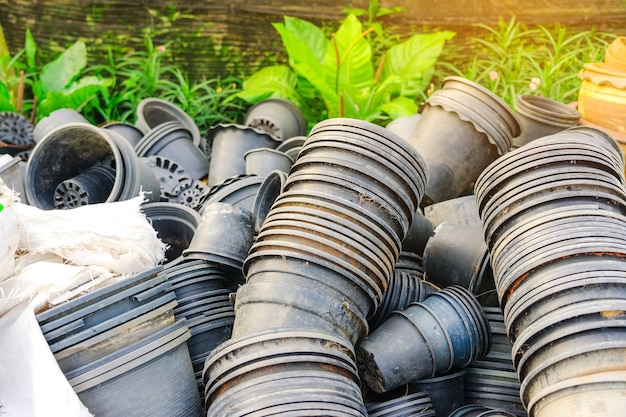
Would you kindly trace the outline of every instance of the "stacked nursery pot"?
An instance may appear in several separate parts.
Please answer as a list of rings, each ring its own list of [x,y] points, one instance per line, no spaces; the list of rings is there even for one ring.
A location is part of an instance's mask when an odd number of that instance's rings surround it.
[[[525,417],[527,414],[520,400],[520,384],[512,362],[511,353],[512,348],[507,336],[503,315],[499,307],[490,307],[482,306],[488,319],[492,336],[492,344],[490,349],[483,359],[475,361],[467,367],[464,379],[464,395],[466,404],[473,404],[496,408],[520,417]]]
[[[477,299],[467,290],[459,286],[451,286],[434,293],[421,302],[413,303],[401,311],[396,311],[379,327],[357,346],[357,352],[360,371],[369,388],[376,392],[385,392],[416,380],[442,375],[467,366],[474,361],[484,356],[489,350],[491,342],[491,335],[488,321]]]
[[[432,403],[428,392],[424,391],[420,391],[389,400],[367,404],[368,417],[401,417],[405,416],[420,417],[436,417],[437,415]]]
[[[367,122],[351,119],[330,119],[316,125],[302,147],[282,190],[267,213],[244,264],[246,283],[237,290],[232,339],[211,352],[205,366],[206,404],[209,415],[250,415],[290,412],[299,415],[368,415],[363,402],[353,345],[366,336],[368,329],[367,318],[378,307],[400,253],[401,244],[419,207],[427,176],[424,161],[407,142],[382,128]]]
[[[521,385],[521,399],[530,416],[604,416],[625,415],[626,407],[622,397],[626,384],[626,372],[623,316],[626,309],[626,269],[623,259],[626,254],[626,196],[623,155],[614,139],[601,130],[588,127],[576,127],[538,139],[498,159],[485,170],[477,181],[475,191],[485,238],[489,247],[497,292],[509,338],[513,345],[513,360]]]
[[[430,175],[424,198],[424,203],[431,204],[470,194],[473,183],[484,168],[499,156],[508,152],[512,145],[512,138],[521,134],[521,124],[512,109],[500,98],[479,84],[461,77],[448,77],[443,80],[441,89],[433,93],[424,104],[420,117],[412,133],[410,142],[424,158],[429,169]]]
[[[177,320],[185,319],[191,335],[187,343],[200,396],[204,397],[204,385],[202,379],[202,372],[205,360],[210,352],[216,347],[230,338],[234,319],[234,310],[229,297],[231,292],[228,288],[229,280],[218,265],[202,260],[184,260],[163,270],[175,294],[178,305],[173,310],[174,315]]]
[[[44,335],[61,369],[81,401],[93,414],[100,416],[201,416],[202,408],[189,353],[186,343],[190,336],[186,320],[175,320],[176,297],[169,289],[169,282],[161,272],[163,267],[157,267],[129,277],[119,277],[117,281],[38,314],[37,319]]]
[[[381,302],[374,315],[368,318],[368,323],[370,332],[374,330],[386,320],[390,316],[393,311],[402,310],[412,303],[422,301],[436,289],[423,280],[424,273],[422,265],[422,258],[410,252],[401,252],[398,261],[395,266],[387,288],[383,295]]]

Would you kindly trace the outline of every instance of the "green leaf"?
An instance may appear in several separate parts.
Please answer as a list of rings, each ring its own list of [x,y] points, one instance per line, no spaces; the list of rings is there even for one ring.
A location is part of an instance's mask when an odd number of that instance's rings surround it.
[[[285,28],[291,33],[307,44],[310,51],[317,57],[318,61],[322,62],[325,54],[328,43],[328,40],[325,36],[322,30],[312,23],[305,20],[286,16],[284,19],[285,23]]]
[[[58,58],[44,66],[41,72],[41,82],[44,93],[53,92],[60,92],[72,82],[72,80],[79,76],[82,70],[86,66],[87,60],[87,53],[85,43],[81,41],[77,41],[62,53]]]
[[[388,102],[383,104],[379,107],[381,111],[385,113],[392,119],[396,119],[402,117],[411,116],[417,114],[418,108],[417,103],[413,100],[406,97],[400,96]]]
[[[324,60],[324,67],[327,83],[334,87],[337,96],[342,96],[344,101],[344,117],[358,117],[365,105],[371,88],[374,83],[374,71],[371,47],[365,36],[360,21],[353,15],[348,15],[334,35],[334,42],[329,43]],[[329,109],[329,117],[337,116],[336,109]]]
[[[28,68],[33,71],[36,67],[36,54],[37,48],[36,43],[29,28],[27,28],[25,36],[25,48]]]
[[[446,40],[452,39],[456,34],[450,31],[439,31],[434,33],[424,34],[416,34],[404,42],[389,49],[386,55],[386,59],[383,71],[383,77],[387,77],[393,74],[401,76],[403,81],[400,94],[407,96],[415,96],[427,87],[434,71],[434,66],[442,50]]]
[[[273,25],[280,35],[289,57],[289,61],[290,65],[296,74],[308,80],[321,94],[327,106],[338,106],[339,98],[333,87],[328,84],[324,75],[324,68],[314,52],[311,49],[306,41],[300,38],[304,34],[294,34],[287,29],[286,25],[278,23]]]
[[[61,91],[51,91],[47,93],[45,99],[40,102],[38,106],[38,119],[44,117],[53,111],[62,108],[66,108],[79,109],[88,102],[97,94],[111,85],[112,79],[104,79],[93,76],[87,76],[72,84],[67,88]]]
[[[240,98],[250,103],[254,103],[270,97],[280,97],[288,99],[300,106],[303,103],[296,89],[297,81],[297,76],[289,67],[282,65],[277,65],[263,68],[252,75],[243,82],[243,90],[227,98],[224,103],[231,102],[234,98]]]

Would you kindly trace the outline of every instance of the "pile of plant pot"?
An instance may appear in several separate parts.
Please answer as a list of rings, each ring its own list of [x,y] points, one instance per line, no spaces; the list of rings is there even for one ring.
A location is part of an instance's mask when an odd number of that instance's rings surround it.
[[[145,191],[143,213],[169,247],[163,265],[115,281],[36,316],[62,371],[84,404],[97,416],[426,416],[497,416],[566,417],[626,415],[622,394],[626,383],[626,357],[621,333],[625,327],[626,186],[623,151],[611,133],[581,124],[574,108],[536,96],[519,96],[515,109],[481,86],[461,77],[447,77],[406,126],[387,129],[367,121],[336,117],[316,123],[308,133],[300,110],[285,100],[272,99],[251,108],[244,123],[214,126],[202,137],[192,119],[176,107],[154,97],[139,105],[136,124],[92,126],[71,112],[53,113],[34,128],[34,145],[24,173],[12,161],[0,162],[0,175],[22,186],[28,203],[44,209],[64,209],[131,198]]]

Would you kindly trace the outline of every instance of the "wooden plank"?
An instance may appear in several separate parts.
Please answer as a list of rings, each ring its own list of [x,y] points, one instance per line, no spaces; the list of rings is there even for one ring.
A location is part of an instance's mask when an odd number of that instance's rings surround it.
[[[118,48],[142,48],[142,30],[152,27],[157,34],[154,39],[157,44],[171,43],[175,61],[181,63],[190,73],[193,79],[232,74],[242,70],[248,73],[257,66],[286,61],[283,46],[271,23],[281,21],[284,15],[291,15],[311,20],[319,24],[339,20],[345,16],[342,10],[351,3],[353,7],[367,8],[368,0],[341,1],[331,0],[300,1],[288,0],[173,1],[151,0],[132,2],[125,0],[0,0],[0,22],[3,26],[9,47],[14,51],[22,47],[25,28],[30,27],[42,50],[61,50],[79,38],[85,39],[90,49],[90,58],[98,60],[103,59],[107,47]],[[450,29],[459,32],[469,32],[473,23],[496,24],[501,15],[506,21],[514,14],[519,22],[547,24],[559,21],[568,27],[597,28],[625,35],[626,0],[524,0],[450,0],[445,2],[428,0],[381,0],[381,7],[402,6],[404,11],[384,19],[385,24],[406,35],[429,28]],[[164,15],[173,8],[190,17],[181,17],[169,23],[154,18],[152,11],[157,10]]]

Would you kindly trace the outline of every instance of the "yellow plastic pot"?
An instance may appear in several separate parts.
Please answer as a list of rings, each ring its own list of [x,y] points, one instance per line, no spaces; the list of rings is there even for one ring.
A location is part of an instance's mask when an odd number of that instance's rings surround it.
[[[619,71],[600,63],[586,63],[580,74],[582,81],[578,97],[578,109],[583,119],[600,126],[626,135],[626,71]]]

